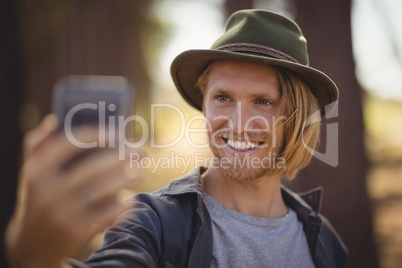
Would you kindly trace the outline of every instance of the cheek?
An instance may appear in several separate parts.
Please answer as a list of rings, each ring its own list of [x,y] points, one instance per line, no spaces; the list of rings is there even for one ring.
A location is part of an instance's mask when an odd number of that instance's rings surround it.
[[[209,131],[212,132],[213,132],[221,128],[224,128],[227,124],[228,120],[224,118],[222,118],[222,115],[218,116],[218,114],[211,111],[210,111],[206,114],[207,126]]]
[[[262,131],[266,132],[270,132],[274,130],[275,128],[280,127],[276,124],[278,123],[275,116],[268,112],[255,109],[251,112],[247,118],[243,118],[245,127],[245,129]]]
[[[212,135],[212,133],[219,134],[219,133],[229,131],[229,127],[230,123],[229,124],[230,118],[226,116],[225,117],[225,113],[222,113],[221,109],[217,109],[216,107],[214,108],[208,108],[204,113],[205,119],[206,117],[207,128],[209,135]]]
[[[220,121],[215,119],[218,118],[218,120],[221,115],[222,117],[222,111],[212,103],[210,101],[206,101],[203,105],[203,111],[204,117],[208,120],[210,124],[215,124],[216,121]]]

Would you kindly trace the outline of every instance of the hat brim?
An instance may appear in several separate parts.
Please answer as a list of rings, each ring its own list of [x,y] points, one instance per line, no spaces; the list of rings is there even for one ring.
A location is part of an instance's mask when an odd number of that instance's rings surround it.
[[[177,88],[182,96],[190,105],[202,112],[202,107],[203,97],[201,92],[195,86],[199,77],[208,66],[212,62],[216,60],[239,60],[263,63],[286,68],[295,72],[307,85],[313,94],[317,98],[321,111],[322,115],[330,112],[328,109],[326,112],[326,106],[333,103],[338,100],[338,90],[336,84],[324,73],[316,69],[304,65],[270,57],[228,51],[212,50],[189,50],[183,52],[176,57],[172,63],[171,68],[171,76]]]

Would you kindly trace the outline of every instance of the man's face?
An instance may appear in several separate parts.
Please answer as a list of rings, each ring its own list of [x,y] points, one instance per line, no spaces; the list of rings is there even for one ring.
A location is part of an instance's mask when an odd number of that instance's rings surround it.
[[[269,66],[255,63],[234,61],[216,61],[210,70],[208,75],[204,93],[203,111],[208,123],[208,132],[211,150],[220,161],[220,168],[225,176],[238,181],[251,181],[262,177],[268,174],[275,163],[275,158],[280,151],[283,141],[283,130],[281,126],[283,118],[277,118],[277,113],[281,96],[280,88],[277,76],[273,69]]]

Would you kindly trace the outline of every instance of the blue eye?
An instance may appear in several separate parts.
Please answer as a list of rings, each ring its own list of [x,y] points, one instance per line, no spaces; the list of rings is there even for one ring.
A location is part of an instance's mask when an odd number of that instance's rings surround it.
[[[266,105],[272,104],[271,103],[271,102],[267,100],[263,99],[261,99],[257,101],[257,104]]]
[[[219,95],[218,97],[217,95],[217,99],[220,101],[226,101],[229,99],[227,97],[223,95]]]

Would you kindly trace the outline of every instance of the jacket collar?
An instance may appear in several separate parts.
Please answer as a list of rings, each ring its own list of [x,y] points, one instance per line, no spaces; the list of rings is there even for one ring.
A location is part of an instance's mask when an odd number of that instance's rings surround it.
[[[204,167],[197,167],[192,169],[188,174],[180,178],[174,180],[165,188],[164,195],[180,195],[193,193],[197,194],[201,196],[203,192],[203,182],[200,178],[203,173],[208,169]],[[287,205],[293,209],[295,209],[295,206],[299,207],[303,210],[305,210],[305,213],[309,214],[313,211],[313,214],[318,214],[321,204],[322,188],[316,188],[310,191],[304,193],[298,194],[295,193],[283,186],[281,186],[282,194],[284,200]]]
[[[290,199],[291,198],[298,202],[300,204],[317,214],[319,213],[321,207],[322,193],[323,190],[322,187],[318,187],[311,190],[307,192],[297,194],[288,189],[282,185],[281,187],[282,193],[283,198],[285,201]]]

